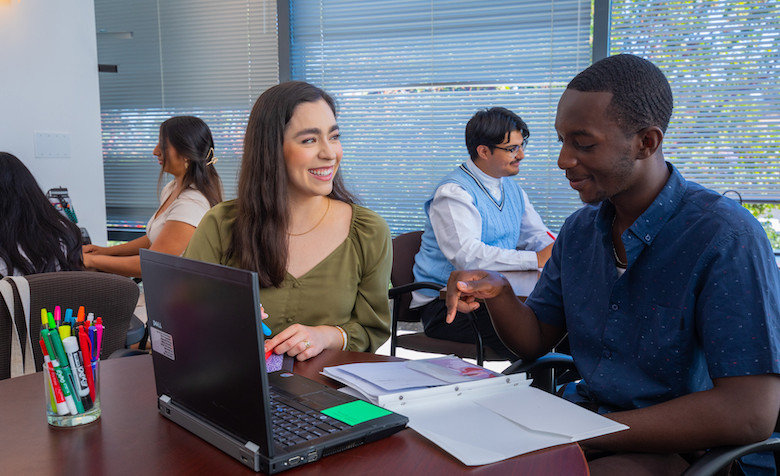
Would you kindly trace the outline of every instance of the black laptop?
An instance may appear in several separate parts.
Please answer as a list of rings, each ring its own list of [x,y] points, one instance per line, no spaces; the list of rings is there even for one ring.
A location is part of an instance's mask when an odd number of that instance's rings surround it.
[[[326,456],[388,436],[404,428],[409,419],[285,370],[267,373],[263,349],[258,278],[256,273],[141,249],[140,255],[159,409],[162,415],[202,438],[256,471],[274,473],[316,461]]]

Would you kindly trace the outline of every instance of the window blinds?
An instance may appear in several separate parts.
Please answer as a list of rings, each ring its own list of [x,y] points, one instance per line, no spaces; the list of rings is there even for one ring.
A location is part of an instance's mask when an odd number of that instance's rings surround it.
[[[758,202],[780,202],[780,155],[780,4],[775,1],[688,0],[684,1],[628,1],[612,0],[610,54],[631,53],[651,60],[665,73],[671,84],[675,102],[674,112],[664,144],[665,157],[679,167],[685,177],[721,192],[732,189],[739,191],[744,200]]]
[[[344,154],[342,169],[348,186],[361,197],[364,203],[384,217],[395,234],[424,227],[423,204],[441,178],[469,157],[464,142],[465,123],[479,109],[494,106],[507,107],[520,115],[528,124],[532,135],[517,179],[550,228],[557,229],[565,217],[581,205],[556,164],[559,149],[553,125],[558,98],[571,78],[590,63],[591,1],[565,0],[545,2],[403,1],[291,0],[291,78],[307,81],[322,87],[337,99]]]
[[[269,0],[140,0],[129,2],[118,0],[95,0],[99,63],[117,65],[118,73],[100,73],[100,88],[106,199],[109,228],[143,226],[158,206],[157,181],[160,170],[152,151],[157,143],[160,123],[173,115],[194,115],[200,117],[209,125],[215,140],[216,167],[222,179],[226,198],[234,198],[246,124],[251,107],[258,95],[278,81],[279,70],[277,44],[276,2]]]

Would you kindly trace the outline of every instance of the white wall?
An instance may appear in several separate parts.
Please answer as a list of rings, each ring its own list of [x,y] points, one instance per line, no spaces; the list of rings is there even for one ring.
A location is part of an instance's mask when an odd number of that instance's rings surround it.
[[[95,21],[93,0],[0,0],[0,151],[7,151],[19,157],[31,171],[44,191],[59,186],[68,187],[80,225],[87,228],[94,243],[104,244],[106,240],[106,219],[101,137],[100,112]],[[69,141],[69,158],[36,158],[34,132],[67,134]]]

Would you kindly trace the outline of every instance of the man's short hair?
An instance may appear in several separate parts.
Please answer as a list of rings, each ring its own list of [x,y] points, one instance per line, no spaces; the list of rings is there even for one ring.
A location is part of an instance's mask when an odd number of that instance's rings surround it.
[[[621,54],[601,59],[580,73],[568,84],[567,88],[584,92],[611,92],[613,96],[607,111],[611,118],[615,119],[626,134],[630,135],[646,127],[657,126],[665,133],[673,110],[673,98],[669,82],[660,69],[648,60],[629,54]]]
[[[519,116],[505,108],[501,107],[492,107],[492,108],[481,110],[474,114],[467,124],[465,130],[465,140],[468,151],[472,160],[478,157],[477,148],[480,144],[490,147],[492,151],[495,146],[504,142],[508,135],[514,131],[520,131],[524,139],[529,137],[530,133],[526,124]]]

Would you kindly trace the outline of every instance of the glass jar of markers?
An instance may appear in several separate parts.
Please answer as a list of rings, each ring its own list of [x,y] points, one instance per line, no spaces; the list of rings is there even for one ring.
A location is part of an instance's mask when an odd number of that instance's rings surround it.
[[[44,358],[43,366],[47,420],[50,425],[57,427],[75,427],[96,421],[101,415],[99,384],[100,350],[104,328],[101,317],[94,319],[92,315],[85,316],[84,308],[80,307],[78,313],[74,317],[71,309],[66,309],[63,319],[59,305],[52,314],[45,309],[41,310],[42,325],[40,343]]]

